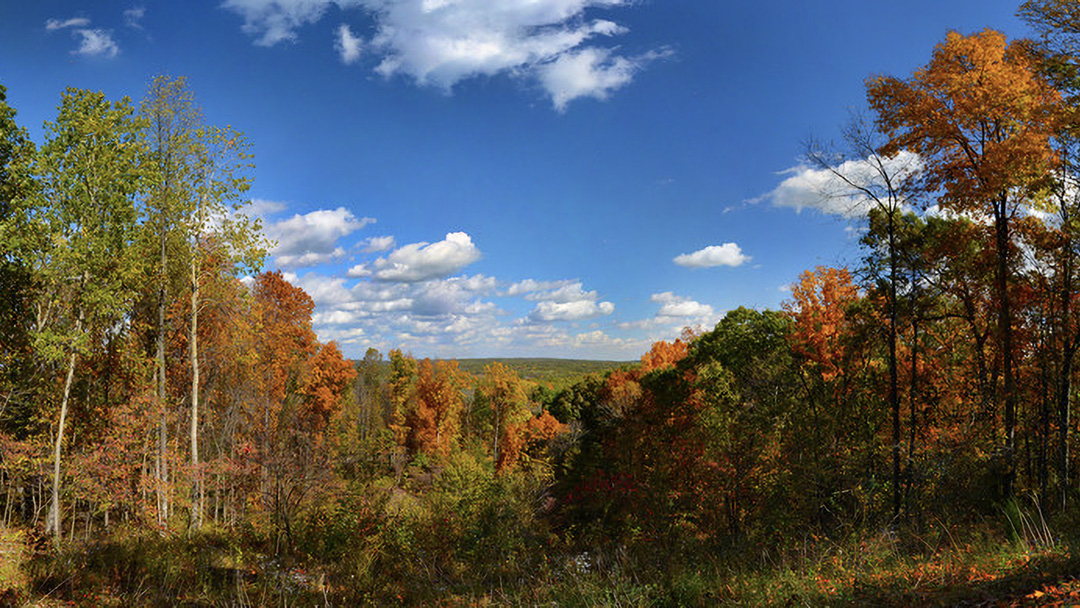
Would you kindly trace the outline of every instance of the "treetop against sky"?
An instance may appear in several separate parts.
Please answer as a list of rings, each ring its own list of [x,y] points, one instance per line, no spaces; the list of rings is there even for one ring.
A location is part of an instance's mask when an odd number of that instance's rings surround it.
[[[227,0],[221,3],[20,1],[0,0],[0,78],[22,123],[39,143],[68,85],[140,100],[155,75],[186,76],[210,125],[231,125],[252,141],[255,167],[250,209],[276,244],[267,263],[312,295],[319,339],[337,340],[346,356],[360,358],[367,348],[401,348],[421,356],[551,356],[634,360],[656,339],[675,339],[684,326],[711,326],[737,305],[778,308],[801,271],[819,264],[842,264],[858,256],[858,215],[847,202],[821,199],[830,173],[800,162],[804,140],[836,138],[850,108],[865,105],[865,79],[880,74],[905,77],[924,63],[950,28],[967,34],[992,26],[1012,38],[1028,34],[1015,16],[1016,2],[974,0],[873,3],[846,1],[753,3],[687,0]]]

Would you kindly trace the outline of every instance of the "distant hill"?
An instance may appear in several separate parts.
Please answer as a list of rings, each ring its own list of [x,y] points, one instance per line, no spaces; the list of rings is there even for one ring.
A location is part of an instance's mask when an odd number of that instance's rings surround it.
[[[494,362],[500,362],[516,372],[520,378],[560,389],[575,383],[588,374],[600,374],[626,366],[634,365],[639,361],[607,361],[551,358],[468,358],[456,359],[460,369],[476,376],[480,376],[486,366]],[[390,363],[384,358],[379,365],[384,369]],[[353,364],[359,369],[360,360],[353,360]]]
[[[477,358],[473,359],[457,359],[461,369],[475,375],[480,375],[484,367],[497,360],[513,370],[522,378],[542,383],[549,383],[557,386],[577,379],[591,373],[601,373],[635,363],[637,361],[605,361],[549,358]]]

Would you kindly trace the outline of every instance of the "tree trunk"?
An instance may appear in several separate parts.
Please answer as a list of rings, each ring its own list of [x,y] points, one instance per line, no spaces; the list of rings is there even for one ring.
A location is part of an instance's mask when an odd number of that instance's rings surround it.
[[[1072,238],[1067,236],[1064,245],[1064,262],[1062,292],[1062,314],[1061,328],[1063,341],[1061,363],[1059,369],[1057,396],[1059,444],[1058,464],[1061,508],[1065,509],[1067,505],[1069,486],[1069,459],[1068,440],[1070,420],[1070,404],[1071,376],[1076,348],[1076,341],[1070,327],[1073,268]],[[1068,228],[1069,220],[1067,214],[1063,219],[1063,226]],[[1062,204],[1063,209],[1067,209],[1066,205]]]
[[[900,513],[901,500],[900,453],[901,440],[900,417],[900,406],[898,390],[897,351],[897,325],[896,286],[898,278],[895,230],[895,211],[889,208],[888,231],[890,276],[889,281],[889,332],[888,336],[889,358],[889,395],[892,418],[893,494],[893,517],[897,518]]]
[[[73,349],[69,356],[68,366],[61,405],[60,416],[54,447],[54,465],[51,504],[49,516],[47,518],[46,531],[53,534],[58,546],[62,536],[60,494],[61,450],[64,435],[70,392],[73,379],[76,358],[76,354]],[[81,331],[81,320],[76,326],[76,332]]]
[[[169,506],[168,485],[167,402],[165,352],[166,281],[166,272],[167,256],[165,231],[162,225],[160,240],[161,271],[158,307],[158,330],[156,343],[157,351],[157,370],[158,374],[157,383],[158,401],[161,412],[158,434],[158,456],[156,473],[158,480],[158,523],[163,526],[167,523]]]
[[[1005,475],[1003,491],[1006,497],[1012,497],[1015,477],[1015,447],[1016,397],[1014,388],[1012,320],[1008,289],[1008,250],[1010,242],[1007,202],[1006,195],[1002,194],[995,207],[996,222],[995,231],[997,252],[996,279],[999,303],[998,318],[998,329],[1001,335],[1003,387],[1005,450]]]
[[[198,358],[198,342],[197,338],[198,322],[199,290],[198,271],[194,257],[191,269],[192,274],[191,313],[190,342],[189,346],[192,370],[191,401],[191,422],[190,431],[191,455],[193,471],[192,508],[191,519],[193,528],[197,530],[201,528],[202,512],[202,478],[199,469],[198,430],[198,424],[200,368]]]

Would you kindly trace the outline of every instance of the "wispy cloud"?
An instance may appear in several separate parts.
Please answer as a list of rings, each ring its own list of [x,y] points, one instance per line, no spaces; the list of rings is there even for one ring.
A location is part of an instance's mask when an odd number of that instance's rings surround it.
[[[85,27],[90,24],[90,19],[79,17],[64,20],[54,19],[50,19],[46,20],[45,27],[47,31],[54,31],[67,28]]]
[[[126,10],[123,12],[124,22],[127,27],[143,31],[142,20],[145,16],[146,11],[145,7],[137,6]]]
[[[77,17],[62,20],[53,18],[46,20],[45,25],[46,31],[51,32],[62,30],[71,30],[72,36],[78,39],[80,45],[70,53],[89,57],[100,57],[108,59],[115,58],[120,52],[120,48],[113,38],[110,30],[94,28],[89,28],[90,19],[82,17]]]

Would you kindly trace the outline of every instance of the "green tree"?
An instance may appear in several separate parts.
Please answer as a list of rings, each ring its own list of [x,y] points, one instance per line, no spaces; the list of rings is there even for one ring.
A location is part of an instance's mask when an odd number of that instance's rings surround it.
[[[140,115],[146,121],[142,135],[148,149],[144,228],[149,257],[157,257],[156,264],[147,265],[153,276],[152,282],[156,287],[156,331],[155,340],[158,407],[160,411],[158,434],[158,449],[155,461],[159,525],[168,521],[170,502],[168,460],[167,419],[166,312],[171,303],[169,294],[177,292],[185,272],[182,260],[190,255],[187,242],[195,200],[197,149],[196,134],[201,122],[201,115],[183,78],[171,79],[160,75],[152,81],[140,108]]]
[[[152,80],[140,111],[146,122],[143,137],[150,152],[144,228],[158,258],[153,272],[156,283],[158,391],[161,414],[157,473],[159,481],[159,516],[164,523],[169,515],[166,420],[165,314],[170,302],[170,286],[181,275],[191,298],[188,349],[191,374],[189,436],[193,472],[191,524],[196,528],[201,526],[202,488],[199,459],[200,366],[198,348],[200,292],[206,270],[234,274],[242,269],[256,273],[265,257],[266,245],[259,233],[259,223],[246,217],[242,211],[247,202],[242,196],[250,188],[251,154],[242,134],[232,129],[207,126],[185,79],[160,76]]]
[[[27,202],[36,186],[29,168],[36,151],[25,129],[15,122],[16,111],[6,101],[6,89],[0,84],[0,369],[5,370],[0,380],[0,421],[12,402],[23,402],[27,397],[27,377],[33,374],[28,355],[32,297],[32,288],[25,247],[18,222],[19,210]]]
[[[46,529],[60,538],[60,506],[61,452],[67,421],[69,397],[78,357],[89,348],[90,335],[121,323],[135,289],[140,261],[132,244],[137,226],[136,198],[142,188],[145,148],[138,135],[143,126],[127,98],[111,103],[102,94],[68,88],[63,95],[57,121],[45,124],[47,136],[38,156],[35,170],[43,187],[26,210],[24,229],[35,241],[28,251],[36,281],[41,286],[33,335],[35,349],[44,360],[56,363],[66,360],[60,410],[54,441],[52,500]]]

